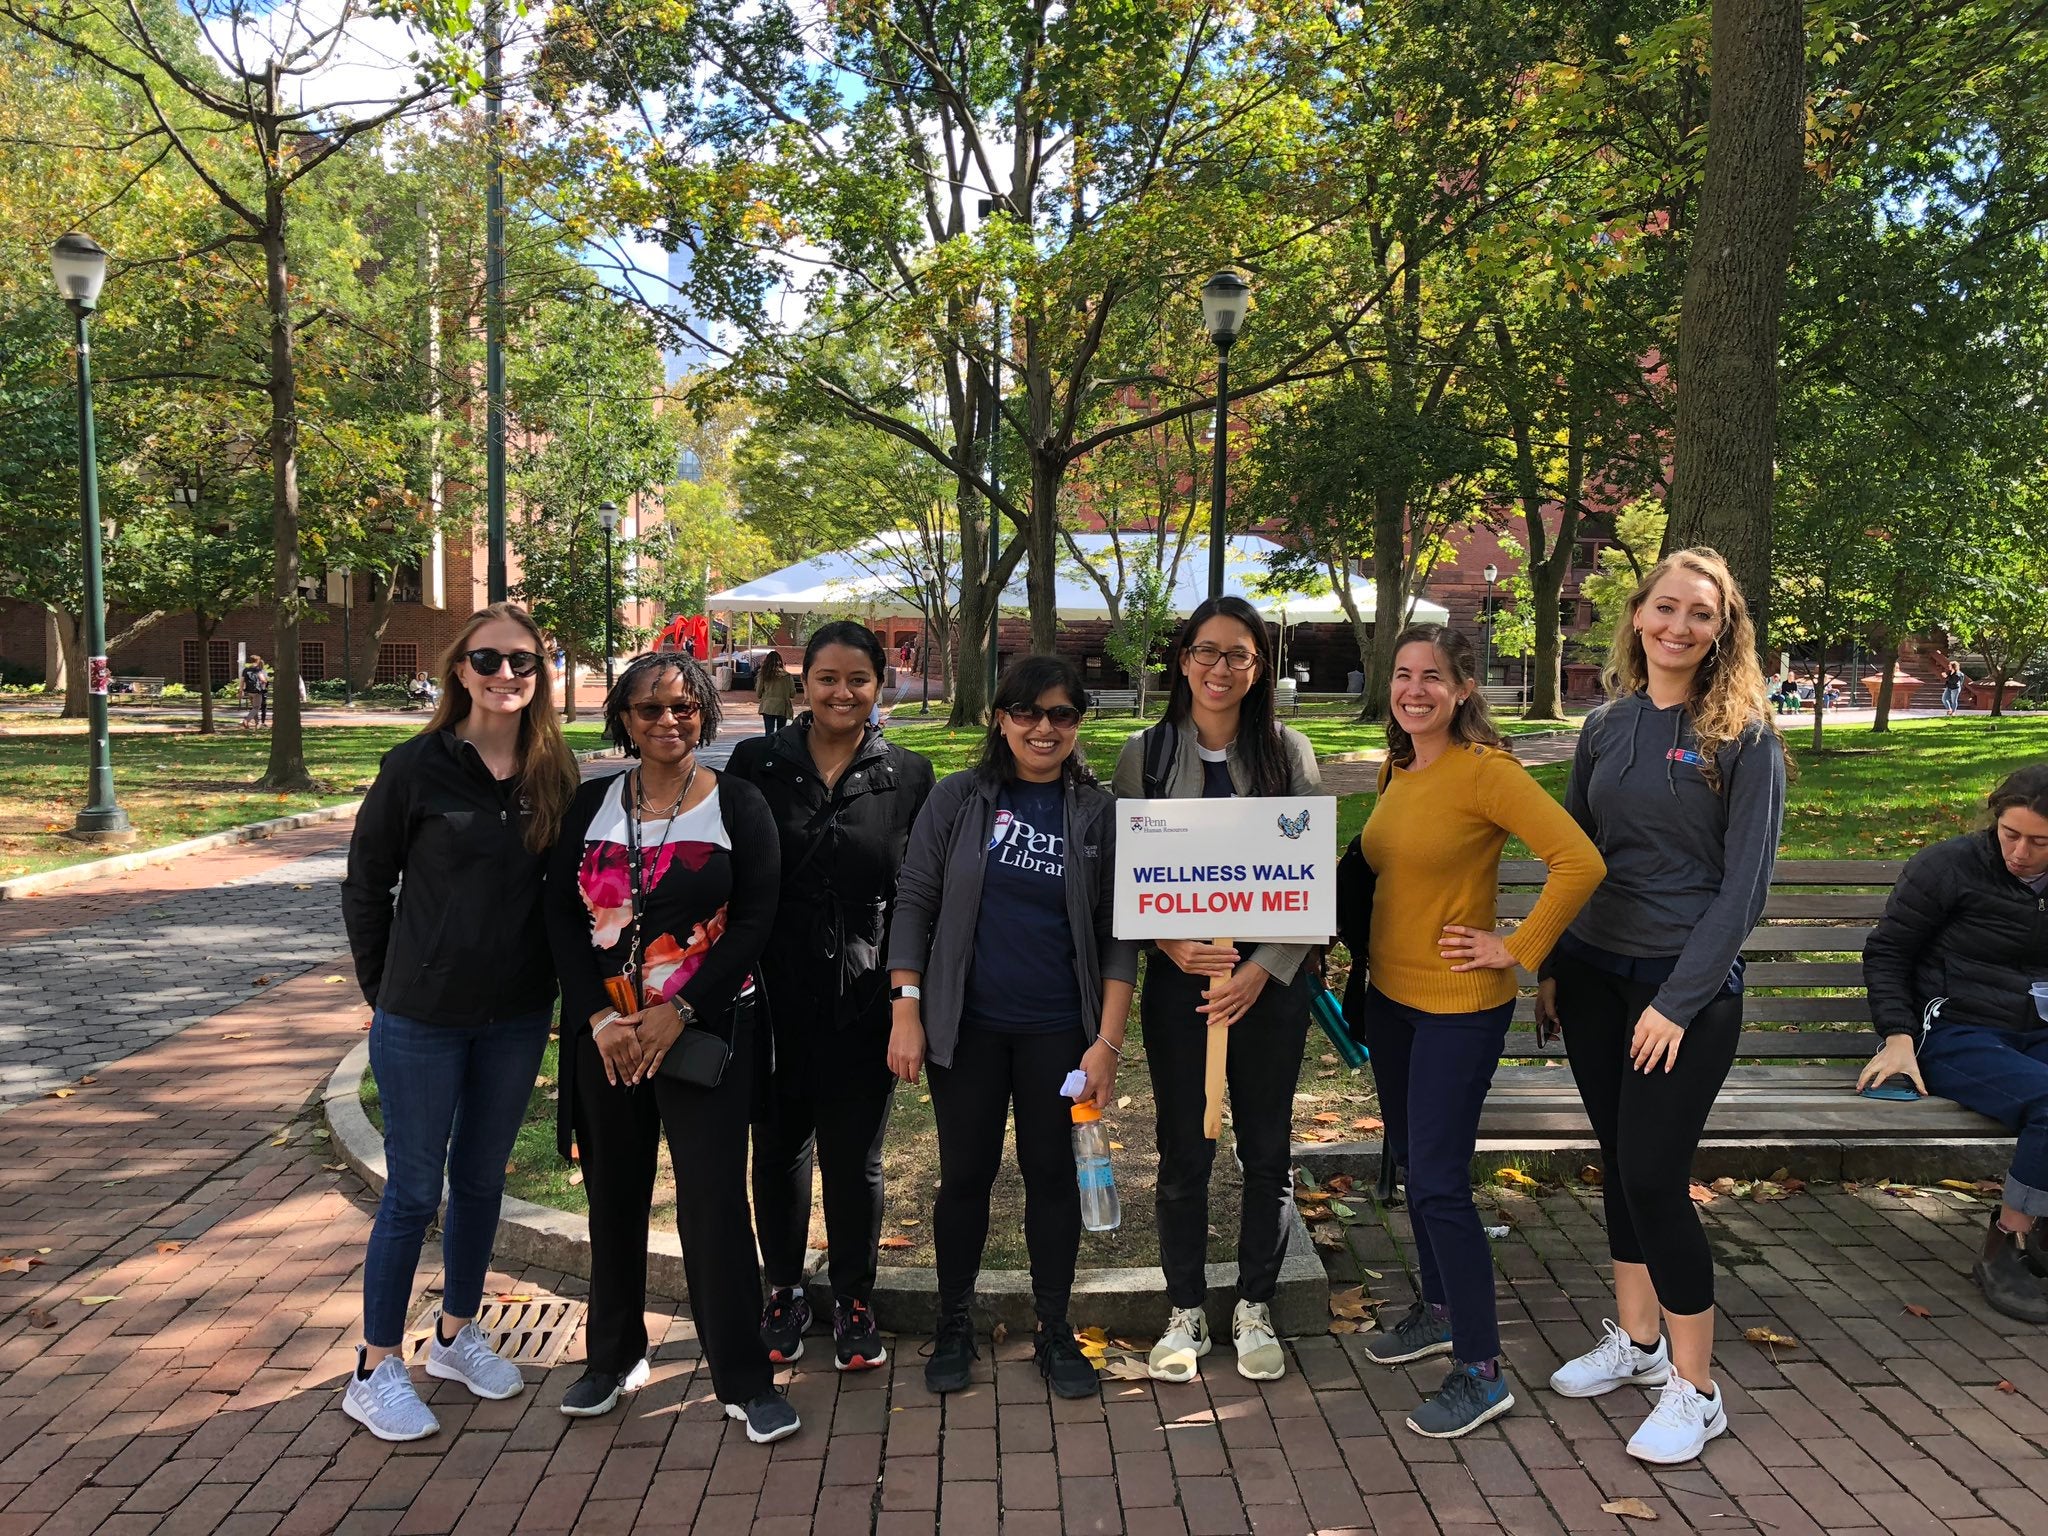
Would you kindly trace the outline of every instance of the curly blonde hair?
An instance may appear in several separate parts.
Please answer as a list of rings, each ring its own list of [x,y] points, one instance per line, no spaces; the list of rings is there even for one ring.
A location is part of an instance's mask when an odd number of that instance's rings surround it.
[[[1646,573],[1629,600],[1616,628],[1602,680],[1607,695],[1615,699],[1647,688],[1648,670],[1642,638],[1634,621],[1660,580],[1676,571],[1707,579],[1718,592],[1721,624],[1711,648],[1695,674],[1687,706],[1695,732],[1703,776],[1719,791],[1718,751],[1756,726],[1776,743],[1791,772],[1791,760],[1769,708],[1753,623],[1746,601],[1724,558],[1711,547],[1698,546],[1671,552]]]

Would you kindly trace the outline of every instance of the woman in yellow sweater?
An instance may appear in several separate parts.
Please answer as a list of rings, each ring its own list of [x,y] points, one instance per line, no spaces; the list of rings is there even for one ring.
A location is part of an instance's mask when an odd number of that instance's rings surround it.
[[[1423,1296],[1402,1320],[1367,1345],[1372,1359],[1391,1366],[1449,1353],[1454,1363],[1441,1388],[1408,1418],[1409,1428],[1431,1438],[1454,1438],[1507,1411],[1515,1401],[1501,1373],[1491,1253],[1472,1198],[1469,1171],[1481,1109],[1513,1014],[1516,964],[1533,972],[1604,875],[1604,863],[1584,832],[1506,750],[1478,692],[1470,641],[1440,624],[1416,624],[1397,637],[1390,693],[1389,759],[1359,848],[1375,875],[1363,1024],[1380,1097],[1388,1154],[1403,1163]],[[1528,918],[1504,937],[1494,930],[1500,855],[1509,835],[1520,837],[1549,868],[1544,892]]]

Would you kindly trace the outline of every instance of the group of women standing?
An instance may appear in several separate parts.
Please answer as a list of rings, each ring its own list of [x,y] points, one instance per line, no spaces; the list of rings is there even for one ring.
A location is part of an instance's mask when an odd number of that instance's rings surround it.
[[[1008,1122],[1023,1180],[1039,1370],[1063,1397],[1099,1390],[1067,1315],[1082,1223],[1063,1082],[1079,1069],[1081,1103],[1112,1103],[1143,947],[1111,931],[1117,798],[1310,795],[1320,783],[1310,744],[1274,718],[1274,656],[1258,613],[1229,596],[1198,607],[1175,640],[1165,720],[1128,740],[1105,788],[1076,746],[1088,696],[1078,671],[1058,657],[1024,657],[1002,676],[978,763],[943,779],[870,725],[886,659],[865,628],[835,623],[813,635],[802,665],[807,714],[740,747],[723,775],[695,761],[718,727],[718,697],[694,660],[667,654],[636,658],[606,699],[607,729],[634,766],[578,788],[552,712],[532,621],[502,604],[476,615],[446,664],[447,696],[427,732],[391,755],[364,809],[351,855],[347,905],[393,1156],[366,1271],[365,1344],[346,1410],[390,1439],[435,1429],[396,1354],[414,1263],[449,1169],[445,1296],[426,1368],[498,1397],[521,1385],[472,1328],[504,1167],[561,987],[561,1148],[580,1159],[592,1214],[590,1358],[562,1411],[602,1414],[645,1377],[644,1259],[656,1143],[665,1134],[678,1175],[678,1213],[696,1325],[719,1396],[758,1441],[798,1428],[772,1370],[802,1354],[811,1319],[802,1281],[813,1161],[823,1178],[837,1367],[859,1371],[888,1358],[872,1302],[883,1207],[881,1151],[894,1085],[928,1075],[942,1162],[934,1215],[940,1318],[925,1374],[938,1393],[966,1386],[979,1351],[970,1311]],[[1740,946],[1767,890],[1786,777],[1743,601],[1718,556],[1689,550],[1659,564],[1632,599],[1609,673],[1614,700],[1587,723],[1562,808],[1507,753],[1478,693],[1469,642],[1437,625],[1399,637],[1382,794],[1347,862],[1373,885],[1351,944],[1391,1153],[1406,1165],[1424,1299],[1367,1351],[1389,1366],[1449,1354],[1452,1372],[1409,1422],[1419,1434],[1454,1437],[1506,1410],[1490,1257],[1467,1181],[1479,1113],[1512,1014],[1515,966],[1539,970],[1603,1148],[1620,1326],[1552,1380],[1579,1397],[1631,1382],[1661,1390],[1630,1450],[1656,1462],[1688,1459],[1727,1423],[1710,1376],[1712,1269],[1687,1193],[1690,1152],[1732,1057],[1740,1012]],[[1137,1000],[1157,1108],[1157,1231],[1171,1308],[1148,1368],[1162,1382],[1191,1381],[1211,1348],[1204,1267],[1213,1143],[1203,1133],[1206,1026],[1229,1025],[1227,1072],[1243,1186],[1232,1341],[1240,1374],[1269,1381],[1287,1365],[1270,1312],[1286,1241],[1291,1107],[1320,973],[1319,945],[1157,941]],[[1511,934],[1494,932],[1499,856],[1518,835],[1551,871],[1542,899]]]

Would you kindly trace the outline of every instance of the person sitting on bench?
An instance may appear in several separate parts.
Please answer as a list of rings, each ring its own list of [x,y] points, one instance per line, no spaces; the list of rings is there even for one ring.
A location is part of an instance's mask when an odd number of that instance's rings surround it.
[[[2034,1237],[2036,1223],[2048,1216],[2048,762],[2010,774],[1988,797],[1992,826],[1926,847],[1909,859],[1863,952],[1872,1019],[1884,1042],[1857,1079],[1859,1091],[1902,1075],[1923,1095],[1929,1092],[1996,1119],[2017,1133],[2017,1147],[1973,1276],[1991,1307],[2022,1321],[2048,1325],[2048,1243]]]

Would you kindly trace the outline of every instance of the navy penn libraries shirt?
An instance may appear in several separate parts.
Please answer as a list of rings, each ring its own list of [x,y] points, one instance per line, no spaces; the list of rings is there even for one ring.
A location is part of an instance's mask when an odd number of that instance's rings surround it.
[[[972,964],[967,980],[963,1016],[967,1023],[1007,1032],[1054,1032],[1079,1025],[1080,998],[1065,891],[1064,781],[1041,784],[1013,779],[1000,793],[985,865]]]

